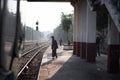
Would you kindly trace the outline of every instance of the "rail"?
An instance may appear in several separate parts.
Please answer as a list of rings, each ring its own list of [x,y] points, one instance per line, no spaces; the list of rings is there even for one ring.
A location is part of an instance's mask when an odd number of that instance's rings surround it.
[[[17,75],[17,79],[19,77],[24,70],[26,68],[27,68],[30,63],[36,56],[40,51],[47,47],[48,47],[48,45],[50,44],[47,43],[43,44],[43,45],[38,47],[31,50],[30,50],[22,55],[22,57],[26,55],[32,51],[36,49],[40,49],[38,51],[34,53],[34,54],[25,64],[20,70]],[[46,46],[45,47],[45,45],[46,45]]]

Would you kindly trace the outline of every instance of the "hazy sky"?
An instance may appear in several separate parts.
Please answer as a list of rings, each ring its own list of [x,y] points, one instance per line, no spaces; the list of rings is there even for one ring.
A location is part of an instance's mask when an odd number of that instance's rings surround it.
[[[34,29],[36,28],[36,24],[35,24],[37,20],[39,23],[39,31],[50,31],[52,32],[54,28],[58,26],[60,23],[61,12],[64,12],[66,14],[73,13],[73,8],[71,4],[69,3],[64,3],[48,2],[25,2],[25,1],[21,3],[21,7],[22,21],[25,25],[33,27]]]

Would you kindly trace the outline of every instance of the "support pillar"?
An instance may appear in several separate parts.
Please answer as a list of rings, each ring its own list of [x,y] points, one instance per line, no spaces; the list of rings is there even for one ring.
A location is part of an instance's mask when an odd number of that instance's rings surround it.
[[[71,3],[74,8],[74,21],[73,25],[74,23],[73,28],[73,55],[76,55],[77,53],[77,8],[76,1],[72,1]]]
[[[91,11],[89,5],[87,5],[87,12],[86,10],[87,14],[86,21],[87,21],[86,26],[86,31],[87,29],[86,34],[86,57],[88,62],[95,62],[96,60],[96,12]]]
[[[80,38],[80,42],[81,50],[80,55],[82,56],[79,56],[83,59],[86,59],[86,30],[87,32],[86,27],[86,20],[87,12],[86,14],[87,6],[87,0],[82,0],[80,6],[80,19],[79,17],[80,21],[80,25],[79,23],[80,27],[79,31],[80,29],[80,35],[81,33]]]
[[[72,2],[72,4],[74,7],[74,20],[73,33],[73,54],[76,55],[77,51],[77,46],[76,33],[76,23],[77,19],[76,15],[77,11],[76,13],[76,7],[75,2]]]
[[[119,61],[120,47],[120,42],[119,33],[115,25],[110,16],[109,15],[108,24],[108,57],[107,70],[109,73],[118,73],[119,71]]]
[[[81,16],[81,12],[80,8],[81,10],[80,6],[81,8],[80,4],[81,6],[81,1],[77,1],[76,3],[77,7],[77,47],[78,45],[77,49],[78,53],[77,51],[77,56],[79,56],[80,58],[81,54],[80,56],[81,50],[81,41],[80,43],[81,39],[81,34],[82,36],[81,28],[80,23],[81,25],[80,21],[81,23],[80,16],[81,18],[80,14]]]
[[[75,3],[76,7],[76,34],[77,44],[76,42],[77,46],[77,56],[80,57],[80,43],[79,39],[80,35],[79,26],[79,14],[80,16],[79,9],[79,1],[76,1],[76,5]]]
[[[85,8],[86,4],[86,0],[81,0],[83,1],[77,1],[76,6],[77,4],[77,36],[78,34],[77,39],[77,43],[78,41],[77,46],[78,51],[77,56],[80,56],[82,58],[86,58],[84,57],[86,53],[85,52],[86,50],[84,44],[83,44],[85,41],[84,37],[85,39],[86,37],[85,38],[86,34],[85,36],[86,30],[85,32],[86,28],[86,25],[85,27],[86,23],[86,6]],[[83,52],[83,51],[84,51],[84,52]]]

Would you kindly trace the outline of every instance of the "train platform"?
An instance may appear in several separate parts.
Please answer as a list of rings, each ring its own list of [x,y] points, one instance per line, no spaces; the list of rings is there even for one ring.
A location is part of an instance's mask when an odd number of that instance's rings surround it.
[[[120,73],[118,74],[113,74],[107,73],[107,69],[106,66],[107,68],[106,62],[107,64],[107,56],[105,55],[103,55],[96,57],[96,62],[94,63],[89,63],[85,60],[80,58],[81,57],[77,57],[77,56],[72,54],[72,50],[63,50],[63,46],[62,46],[57,50],[58,57],[59,58],[52,60],[51,52],[51,47],[48,48],[44,54],[42,62],[40,71],[39,80],[120,80]]]

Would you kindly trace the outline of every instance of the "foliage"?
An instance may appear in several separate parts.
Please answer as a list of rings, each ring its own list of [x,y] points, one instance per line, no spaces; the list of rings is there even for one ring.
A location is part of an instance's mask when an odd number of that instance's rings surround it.
[[[62,12],[61,21],[61,25],[64,31],[68,32],[70,28],[70,26],[72,25],[72,21],[71,18],[72,20],[72,15],[70,14],[66,15],[63,13]]]
[[[66,15],[63,13],[62,12],[61,21],[61,25],[62,29],[66,32],[67,36],[67,38],[68,44],[70,42],[69,37],[70,31],[68,30],[73,29],[70,27],[74,27],[72,25],[73,14],[70,14]]]
[[[99,9],[97,12],[97,36],[99,36],[101,40],[100,44],[100,48],[101,52],[106,53],[107,49],[107,40],[108,28],[107,30],[108,26],[108,13],[103,9]]]
[[[54,30],[54,34],[53,34],[58,42],[61,38],[62,40],[63,44],[64,43],[68,42],[68,39],[71,43],[72,42],[73,36],[73,25],[72,27],[73,14],[67,14],[67,15],[63,13],[62,12],[61,18],[61,22],[57,28],[55,29]],[[69,37],[68,38],[68,36],[69,36]]]
[[[101,11],[97,11],[97,29],[98,31],[102,31],[102,29],[107,28],[108,18],[108,14],[105,13],[107,12]]]

